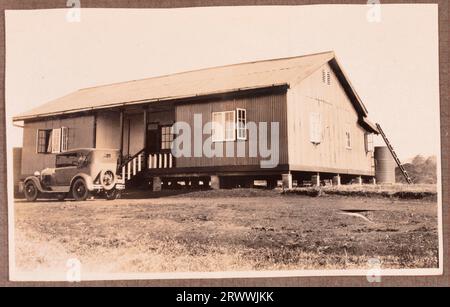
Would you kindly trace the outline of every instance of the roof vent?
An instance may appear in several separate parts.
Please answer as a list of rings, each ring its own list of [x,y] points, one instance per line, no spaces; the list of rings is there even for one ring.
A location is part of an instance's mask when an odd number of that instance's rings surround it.
[[[322,72],[322,81],[324,84],[331,85],[331,72],[328,70],[323,69]]]

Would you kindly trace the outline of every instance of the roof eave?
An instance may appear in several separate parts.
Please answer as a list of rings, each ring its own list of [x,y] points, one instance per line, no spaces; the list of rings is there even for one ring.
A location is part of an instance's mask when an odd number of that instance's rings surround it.
[[[149,103],[168,101],[177,100],[182,100],[195,98],[199,98],[217,95],[231,94],[236,93],[255,90],[260,90],[274,88],[289,88],[289,83],[285,82],[277,84],[264,85],[252,87],[246,87],[231,89],[224,91],[216,91],[212,92],[189,95],[176,96],[172,96],[154,99],[150,99],[117,103],[93,107],[76,109],[45,113],[21,116],[16,116],[12,118],[13,122],[52,117],[55,116],[67,115],[92,111],[106,109],[123,107]]]
[[[335,57],[328,62],[339,80],[345,91],[351,100],[353,105],[358,113],[360,115],[364,117],[368,117],[368,111],[354,88],[350,82],[349,79],[339,63],[336,57]]]
[[[375,124],[370,121],[367,117],[360,117],[358,120],[359,125],[363,127],[366,131],[374,133],[378,135],[379,133],[378,129]]]

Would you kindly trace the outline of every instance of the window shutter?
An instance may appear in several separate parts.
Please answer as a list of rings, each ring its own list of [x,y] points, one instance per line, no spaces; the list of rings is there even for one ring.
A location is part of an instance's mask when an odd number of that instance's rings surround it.
[[[224,137],[224,128],[225,130],[224,124],[225,120],[223,112],[213,112],[212,115],[212,121],[213,119],[212,126],[212,141],[214,142],[219,141],[223,141]]]
[[[235,139],[235,111],[226,111],[228,112],[224,112],[225,128],[225,141],[234,141]]]
[[[345,131],[345,145],[347,149],[351,149],[352,147],[351,133],[350,124],[346,124]]]
[[[69,132],[67,127],[62,127],[61,130],[61,152],[64,152],[68,150],[68,132]]]
[[[317,144],[321,143],[322,134],[322,130],[321,125],[322,127],[320,113],[310,113],[310,141],[313,143]]]
[[[48,139],[47,149],[46,149],[45,153],[51,153],[53,148],[52,145],[53,141],[52,138],[53,134],[53,130],[49,130],[48,137],[45,138]]]
[[[365,136],[365,138],[366,152],[373,152],[374,150],[373,138],[373,134],[369,133],[366,133]]]
[[[51,148],[52,148],[51,151],[53,153],[60,153],[61,151],[61,130],[60,128],[58,129],[53,129],[51,139],[52,139]]]

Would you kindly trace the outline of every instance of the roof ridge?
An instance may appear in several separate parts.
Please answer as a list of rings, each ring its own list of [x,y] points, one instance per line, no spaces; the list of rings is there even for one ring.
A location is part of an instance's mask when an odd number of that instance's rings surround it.
[[[112,83],[79,89],[13,117],[13,121],[17,121],[40,116],[42,117],[70,112],[72,113],[85,110],[91,110],[105,106],[113,106],[124,105],[134,102],[141,102],[153,99],[162,100],[203,95],[228,91],[239,88],[258,88],[265,86],[292,82],[293,72],[297,71],[299,77],[306,73],[306,69],[312,70],[319,64],[331,61],[336,58],[335,51],[327,51],[318,53],[280,58],[275,58],[203,68],[129,81]],[[184,85],[177,84],[176,80],[186,82]]]
[[[279,58],[273,58],[254,61],[243,62],[216,66],[200,68],[201,69],[195,69],[183,71],[167,74],[144,78],[125,81],[122,81],[105,84],[87,87],[76,90],[78,91],[82,91],[91,89],[104,87],[135,82],[160,78],[196,72],[220,68],[230,67],[242,65],[252,64],[264,62],[269,62],[286,60],[298,58],[309,57],[313,56],[329,54],[335,56],[335,52],[332,50],[327,51],[311,54],[306,54],[298,56],[294,56]]]

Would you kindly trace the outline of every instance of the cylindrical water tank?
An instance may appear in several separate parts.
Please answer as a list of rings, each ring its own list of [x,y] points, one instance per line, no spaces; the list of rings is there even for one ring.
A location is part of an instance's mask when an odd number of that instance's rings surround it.
[[[381,184],[385,183],[389,183],[391,184],[395,183],[395,172],[396,164],[387,146],[376,146],[374,153],[375,165],[375,169],[376,181]]]

